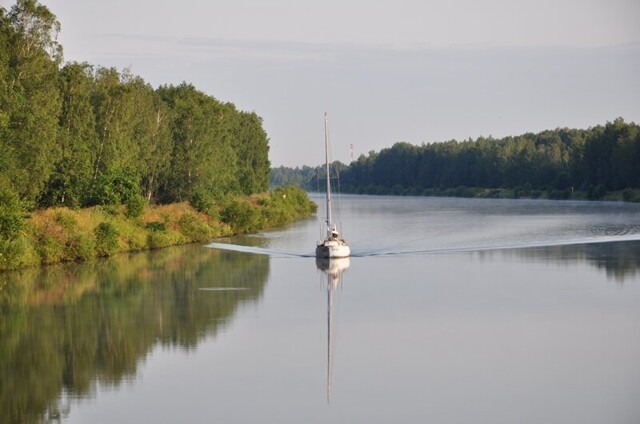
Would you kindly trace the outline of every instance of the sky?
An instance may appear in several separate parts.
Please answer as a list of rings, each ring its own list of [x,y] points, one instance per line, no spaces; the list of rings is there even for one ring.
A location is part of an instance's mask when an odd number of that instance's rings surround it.
[[[79,61],[107,67],[128,68],[153,86],[186,82],[221,101],[234,103],[240,110],[254,111],[261,117],[270,141],[271,166],[316,166],[323,161],[323,113],[329,113],[333,158],[347,163],[372,150],[378,151],[400,141],[418,144],[492,136],[496,138],[558,128],[589,128],[621,117],[640,124],[640,0],[324,0],[41,0],[57,17],[63,27],[59,37],[66,61]],[[9,9],[15,1],[0,0],[0,5]]]

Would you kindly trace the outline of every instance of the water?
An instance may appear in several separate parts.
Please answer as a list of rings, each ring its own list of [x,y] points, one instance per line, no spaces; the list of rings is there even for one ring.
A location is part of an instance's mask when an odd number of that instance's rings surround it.
[[[354,255],[340,272],[329,273],[310,256],[320,233],[318,220],[303,221],[283,230],[225,241],[253,253],[189,246],[120,257],[85,265],[61,266],[0,276],[0,422],[129,423],[363,422],[514,423],[640,423],[640,204],[341,196],[339,218]]]

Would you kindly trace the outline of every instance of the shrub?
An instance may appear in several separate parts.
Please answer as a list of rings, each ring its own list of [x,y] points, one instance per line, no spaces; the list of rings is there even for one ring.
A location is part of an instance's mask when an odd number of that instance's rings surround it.
[[[126,210],[125,215],[130,218],[136,218],[142,215],[143,212],[146,205],[146,199],[142,196],[138,194],[133,194],[125,200]]]
[[[70,213],[66,210],[57,210],[54,215],[53,220],[62,227],[63,230],[70,231],[75,231],[77,226],[77,221],[75,217]]]
[[[104,205],[100,207],[99,211],[100,210],[104,212],[105,214],[113,216],[118,216],[119,214],[119,207],[116,205]]]
[[[215,215],[215,211],[214,207],[215,203],[212,196],[207,194],[200,191],[197,191],[191,196],[190,203],[197,211],[211,216]]]
[[[0,184],[0,270],[17,269],[35,265],[66,261],[89,260],[97,257],[110,256],[120,251],[130,251],[150,248],[155,249],[189,242],[209,240],[214,237],[237,234],[282,225],[307,216],[318,208],[301,189],[290,187],[278,189],[267,195],[258,195],[237,199],[227,198],[219,201],[222,206],[220,214],[224,221],[197,212],[185,202],[176,204],[145,208],[144,216],[139,219],[126,219],[123,215],[132,213],[134,207],[111,205],[103,205],[80,211],[73,211],[66,208],[54,208],[33,212],[28,219],[23,213],[23,205],[17,197]]]
[[[4,187],[0,188],[0,238],[9,239],[19,234],[24,228],[23,208],[18,197],[15,193]]]
[[[537,199],[541,197],[542,195],[542,191],[538,190],[531,190],[530,193],[530,197],[533,199]]]
[[[560,200],[565,200],[569,198],[571,193],[569,189],[565,189],[563,190],[549,190],[548,195],[549,199]]]
[[[150,249],[155,249],[167,247],[175,244],[173,239],[168,233],[164,232],[150,232],[147,237],[147,244]]]
[[[305,218],[317,211],[317,205],[309,199],[306,193],[302,190],[296,187],[285,187],[277,189],[270,193],[269,197],[260,198],[257,202],[260,206],[259,210],[261,217],[259,221],[262,226],[269,227],[273,227],[282,225],[291,222],[296,219]]]
[[[391,192],[391,194],[394,195],[398,196],[399,195],[403,195],[405,194],[405,190],[400,184],[396,184],[392,187]]]
[[[640,202],[640,191],[638,190],[634,190],[630,188],[626,188],[628,189],[623,190],[622,195],[624,201],[633,202]]]
[[[234,199],[222,210],[221,215],[223,222],[228,223],[236,233],[246,233],[260,227],[261,222],[259,211],[246,202]]]
[[[74,238],[67,241],[67,254],[64,256],[67,256],[68,260],[82,260],[84,261],[92,259],[95,255],[96,247],[94,239],[83,234],[78,234]]]
[[[37,245],[37,251],[43,264],[51,264],[61,262],[65,256],[65,244],[57,237],[49,233],[45,233],[40,235]]]
[[[20,235],[11,239],[6,239],[0,238],[0,270],[14,270],[36,265],[38,262],[38,256],[29,244],[24,236]]]
[[[96,241],[96,250],[97,256],[110,256],[118,251],[118,232],[114,226],[107,222],[101,222],[94,230]]]
[[[603,198],[606,194],[606,189],[602,184],[598,184],[597,186],[590,185],[587,191],[587,198],[590,200],[599,200]]]
[[[198,218],[192,214],[186,213],[179,219],[178,224],[180,225],[181,233],[190,241],[204,241],[209,240],[214,237],[212,229],[203,220]]]
[[[166,231],[166,226],[164,222],[154,221],[146,223],[146,228],[150,230],[151,231]]]

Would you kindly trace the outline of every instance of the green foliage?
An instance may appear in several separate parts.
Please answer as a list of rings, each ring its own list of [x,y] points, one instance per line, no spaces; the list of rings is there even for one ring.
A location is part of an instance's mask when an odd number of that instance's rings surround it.
[[[166,175],[162,179],[159,190],[162,194],[162,201],[171,201],[194,200],[196,193],[217,199],[229,194],[250,194],[266,190],[269,170],[268,153],[268,140],[262,126],[261,119],[255,115],[237,111],[232,104],[224,104],[186,84],[175,86],[160,87],[157,91],[162,100],[168,105],[172,138],[172,158]]]
[[[95,257],[96,253],[96,243],[94,238],[84,234],[78,234],[67,242],[66,249],[69,260],[75,260],[86,261]]]
[[[261,216],[259,210],[247,202],[239,199],[232,199],[223,209],[220,214],[222,221],[230,225],[234,232],[240,234],[251,232],[261,227]]]
[[[174,240],[171,235],[165,232],[154,231],[149,233],[147,237],[147,243],[149,249],[155,249],[164,248],[176,244]]]
[[[640,126],[619,119],[587,130],[561,129],[500,139],[482,138],[460,142],[454,140],[441,143],[431,143],[418,146],[398,142],[389,148],[363,155],[347,166],[336,163],[336,167],[341,168],[340,187],[342,192],[403,195],[412,194],[470,196],[505,195],[500,191],[491,194],[481,189],[500,190],[515,190],[514,197],[543,197],[559,199],[570,198],[576,190],[591,188],[587,194],[588,199],[601,199],[610,191],[640,188]],[[271,183],[276,186],[286,183],[293,183],[307,190],[325,190],[321,181],[324,172],[321,167],[288,169],[282,167],[273,169]]]
[[[603,184],[598,184],[598,185],[594,187],[593,185],[589,186],[588,190],[587,191],[587,198],[590,200],[601,200],[607,193],[607,191]]]
[[[24,267],[34,265],[36,260],[31,247],[28,243],[25,234],[25,227],[24,214],[21,203],[16,193],[9,189],[9,184],[0,178],[0,270],[18,269]]]
[[[200,191],[197,191],[191,195],[190,204],[198,211],[202,213],[206,214],[210,216],[216,216],[217,214],[215,207],[215,201],[211,195]]]
[[[0,270],[14,270],[33,266],[38,264],[39,259],[36,253],[24,235],[20,235],[20,236],[9,239],[0,238]]]
[[[17,236],[24,227],[24,221],[22,207],[21,203],[16,193],[9,189],[7,182],[0,179],[0,239],[7,239]]]
[[[549,190],[548,195],[549,199],[561,200],[565,200],[570,198],[571,193],[569,189],[564,189],[566,190]]]
[[[262,119],[254,113],[241,113],[239,115],[239,126],[236,137],[234,137],[234,146],[237,153],[237,175],[239,187],[241,192],[246,195],[265,191],[268,189],[267,184],[269,176],[270,166],[268,158],[268,153],[269,149],[267,136],[262,127]]]
[[[153,232],[161,232],[166,231],[166,226],[164,222],[154,221],[153,221],[146,224],[146,228]]]
[[[622,192],[622,196],[624,201],[635,202],[640,202],[640,189],[633,189],[627,188]]]
[[[262,211],[262,219],[265,227],[276,227],[292,221],[309,217],[313,213],[317,211],[317,205],[309,199],[304,191],[296,187],[290,186],[281,187],[271,192],[268,198],[261,199]]]
[[[159,248],[180,244],[208,241],[214,238],[286,224],[296,219],[307,217],[316,207],[301,189],[294,188],[283,188],[266,195],[227,199],[223,211],[229,222],[224,224],[217,218],[198,212],[185,202],[171,205],[145,207],[142,213],[135,217],[128,216],[129,210],[122,206],[108,205],[79,210],[64,208],[53,208],[32,212],[28,220],[23,216],[21,206],[16,195],[7,190],[0,189],[0,198],[4,201],[0,206],[0,215],[12,219],[0,219],[4,224],[4,235],[0,235],[0,270],[17,269],[40,264],[51,264],[59,262],[84,261],[98,257],[111,256],[116,253]]]
[[[233,104],[221,102],[186,83],[154,89],[142,79],[128,71],[71,62],[62,65],[62,46],[56,41],[61,26],[48,8],[33,0],[18,0],[11,10],[0,9],[0,176],[12,182],[12,187],[24,203],[42,208],[64,206],[77,208],[95,205],[127,205],[127,214],[132,217],[140,216],[142,201],[171,203],[191,199],[199,210],[214,213],[210,203],[227,195],[251,194],[266,191],[269,172],[268,141],[261,119],[254,113],[238,111]],[[208,193],[198,200],[196,193]]]
[[[90,200],[90,204],[103,205],[115,205],[126,204],[130,201],[134,203],[139,201],[140,193],[139,179],[135,172],[132,168],[119,168],[112,169],[98,177],[94,186]],[[134,210],[139,209],[139,205],[134,205]]]
[[[0,75],[4,89],[0,96],[5,124],[0,139],[0,150],[4,151],[4,155],[1,172],[9,177],[20,197],[29,202],[36,202],[60,155],[60,150],[57,143],[58,121],[61,105],[59,89],[57,83],[58,65],[61,59],[61,48],[56,41],[60,26],[51,12],[45,7],[32,0],[19,0],[9,12],[6,19],[0,20],[0,33],[7,38],[5,72]]]
[[[117,252],[119,247],[118,238],[119,234],[115,227],[110,222],[102,222],[95,228],[94,233],[96,241],[96,252],[97,256],[110,256]]]
[[[130,218],[136,218],[140,216],[143,212],[146,205],[146,201],[145,198],[138,194],[133,194],[125,199],[125,204],[126,208],[125,215]]]
[[[190,240],[200,242],[210,240],[215,236],[213,229],[204,221],[201,218],[197,217],[193,214],[186,213],[179,219],[178,223],[180,227],[180,232]]]
[[[89,188],[94,175],[92,171],[92,152],[97,144],[94,111],[90,100],[93,81],[93,69],[89,64],[68,63],[60,70],[59,79],[62,102],[61,114],[59,120],[58,142],[61,152],[60,160],[55,164],[53,172],[39,200],[40,206],[45,207],[61,205],[72,207],[78,207],[86,204]]]
[[[288,186],[276,189],[267,196],[258,198],[254,204],[245,200],[235,199],[229,199],[220,213],[222,221],[230,225],[234,233],[247,233],[262,228],[272,228],[301,219],[306,218],[316,211],[317,205],[307,197],[306,192],[296,187]]]
[[[37,246],[37,251],[43,264],[51,264],[63,261],[65,256],[65,244],[60,238],[50,234],[46,233],[39,236]]]

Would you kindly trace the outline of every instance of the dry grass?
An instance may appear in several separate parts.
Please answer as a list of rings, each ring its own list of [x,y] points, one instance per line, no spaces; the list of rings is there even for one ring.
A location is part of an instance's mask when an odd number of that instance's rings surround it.
[[[125,206],[97,206],[79,210],[60,207],[35,211],[26,219],[24,228],[16,239],[5,242],[0,247],[0,270],[18,269],[37,265],[90,260],[97,257],[110,256],[118,253],[161,248],[173,245],[201,242],[238,233],[244,233],[286,224],[309,215],[314,209],[309,207],[311,203],[301,190],[292,188],[275,192],[249,196],[245,198],[230,198],[213,212],[214,217],[198,211],[186,202],[155,206],[147,206],[138,218],[127,217]]]
[[[229,227],[206,215],[195,210],[186,202],[181,203],[147,207],[140,218],[127,218],[123,207],[102,207],[98,206],[80,210],[65,208],[52,208],[33,212],[26,223],[28,238],[38,254],[40,263],[47,264],[91,259],[105,254],[105,250],[99,244],[106,242],[96,235],[96,229],[103,223],[113,230],[111,235],[117,238],[117,248],[109,250],[107,254],[150,249],[200,241],[204,238],[211,238],[227,235],[230,231]],[[150,228],[149,223],[160,223],[161,227]]]

